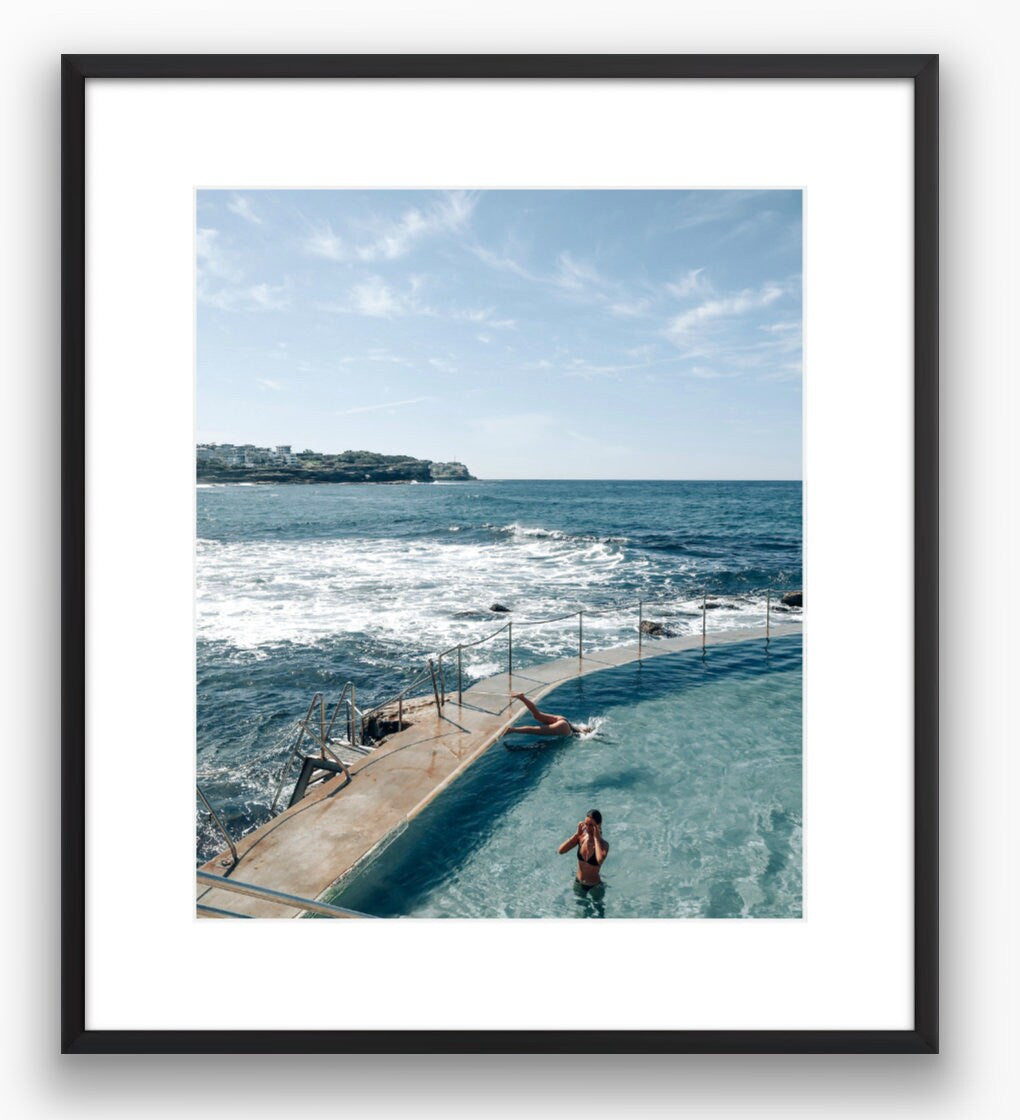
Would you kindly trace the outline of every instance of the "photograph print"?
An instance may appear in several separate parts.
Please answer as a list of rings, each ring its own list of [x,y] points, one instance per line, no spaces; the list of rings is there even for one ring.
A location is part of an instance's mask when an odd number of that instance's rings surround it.
[[[802,491],[802,193],[798,190],[386,190],[200,189],[195,195],[196,386],[196,846],[198,918],[537,918],[802,919],[802,625],[804,610]]]

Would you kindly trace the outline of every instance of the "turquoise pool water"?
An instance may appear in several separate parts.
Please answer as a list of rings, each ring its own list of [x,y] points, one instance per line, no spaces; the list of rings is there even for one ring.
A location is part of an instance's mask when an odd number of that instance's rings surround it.
[[[796,918],[802,916],[802,647],[799,635],[772,640],[744,642],[663,656],[590,675],[560,687],[541,702],[542,710],[565,713],[573,723],[595,723],[590,736],[560,740],[511,737],[496,745],[416,819],[371,864],[331,896],[331,901],[382,917],[528,918],[540,917],[679,918]],[[600,809],[610,852],[602,871],[604,886],[586,895],[574,886],[575,853],[559,856],[556,849],[592,807]]]

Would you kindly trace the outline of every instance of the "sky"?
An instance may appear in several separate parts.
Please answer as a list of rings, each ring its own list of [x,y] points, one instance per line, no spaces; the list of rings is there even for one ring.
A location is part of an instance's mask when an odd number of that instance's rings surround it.
[[[500,190],[496,191],[201,190],[196,197],[197,440],[337,452],[351,448],[463,463],[479,478],[671,479],[799,479],[801,475],[801,191]]]

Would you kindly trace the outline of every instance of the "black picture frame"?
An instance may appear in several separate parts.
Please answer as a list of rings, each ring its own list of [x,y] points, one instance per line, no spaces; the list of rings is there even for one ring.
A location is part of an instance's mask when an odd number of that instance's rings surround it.
[[[536,79],[908,79],[914,84],[914,1026],[909,1030],[603,1030],[600,1041],[604,1053],[938,1053],[938,55],[65,55],[62,59],[62,1053],[580,1053],[590,1045],[577,1031],[86,1030],[85,929],[85,84],[91,79],[188,79],[442,78]]]

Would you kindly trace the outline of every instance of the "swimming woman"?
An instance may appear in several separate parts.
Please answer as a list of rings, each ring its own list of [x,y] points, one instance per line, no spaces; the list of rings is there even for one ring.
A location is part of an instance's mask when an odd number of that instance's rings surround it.
[[[608,854],[609,844],[602,837],[601,829],[602,819],[601,813],[596,809],[590,809],[584,821],[580,822],[574,835],[559,846],[558,853],[563,854],[577,846],[577,881],[585,891],[601,884],[599,870]]]
[[[523,692],[511,693],[512,699],[521,700],[534,717],[540,721],[540,725],[524,725],[509,728],[507,733],[525,733],[547,735],[568,736],[574,734],[590,732],[591,728],[584,726],[579,727],[571,724],[565,715],[555,715],[541,712],[532,701],[528,699]]]

